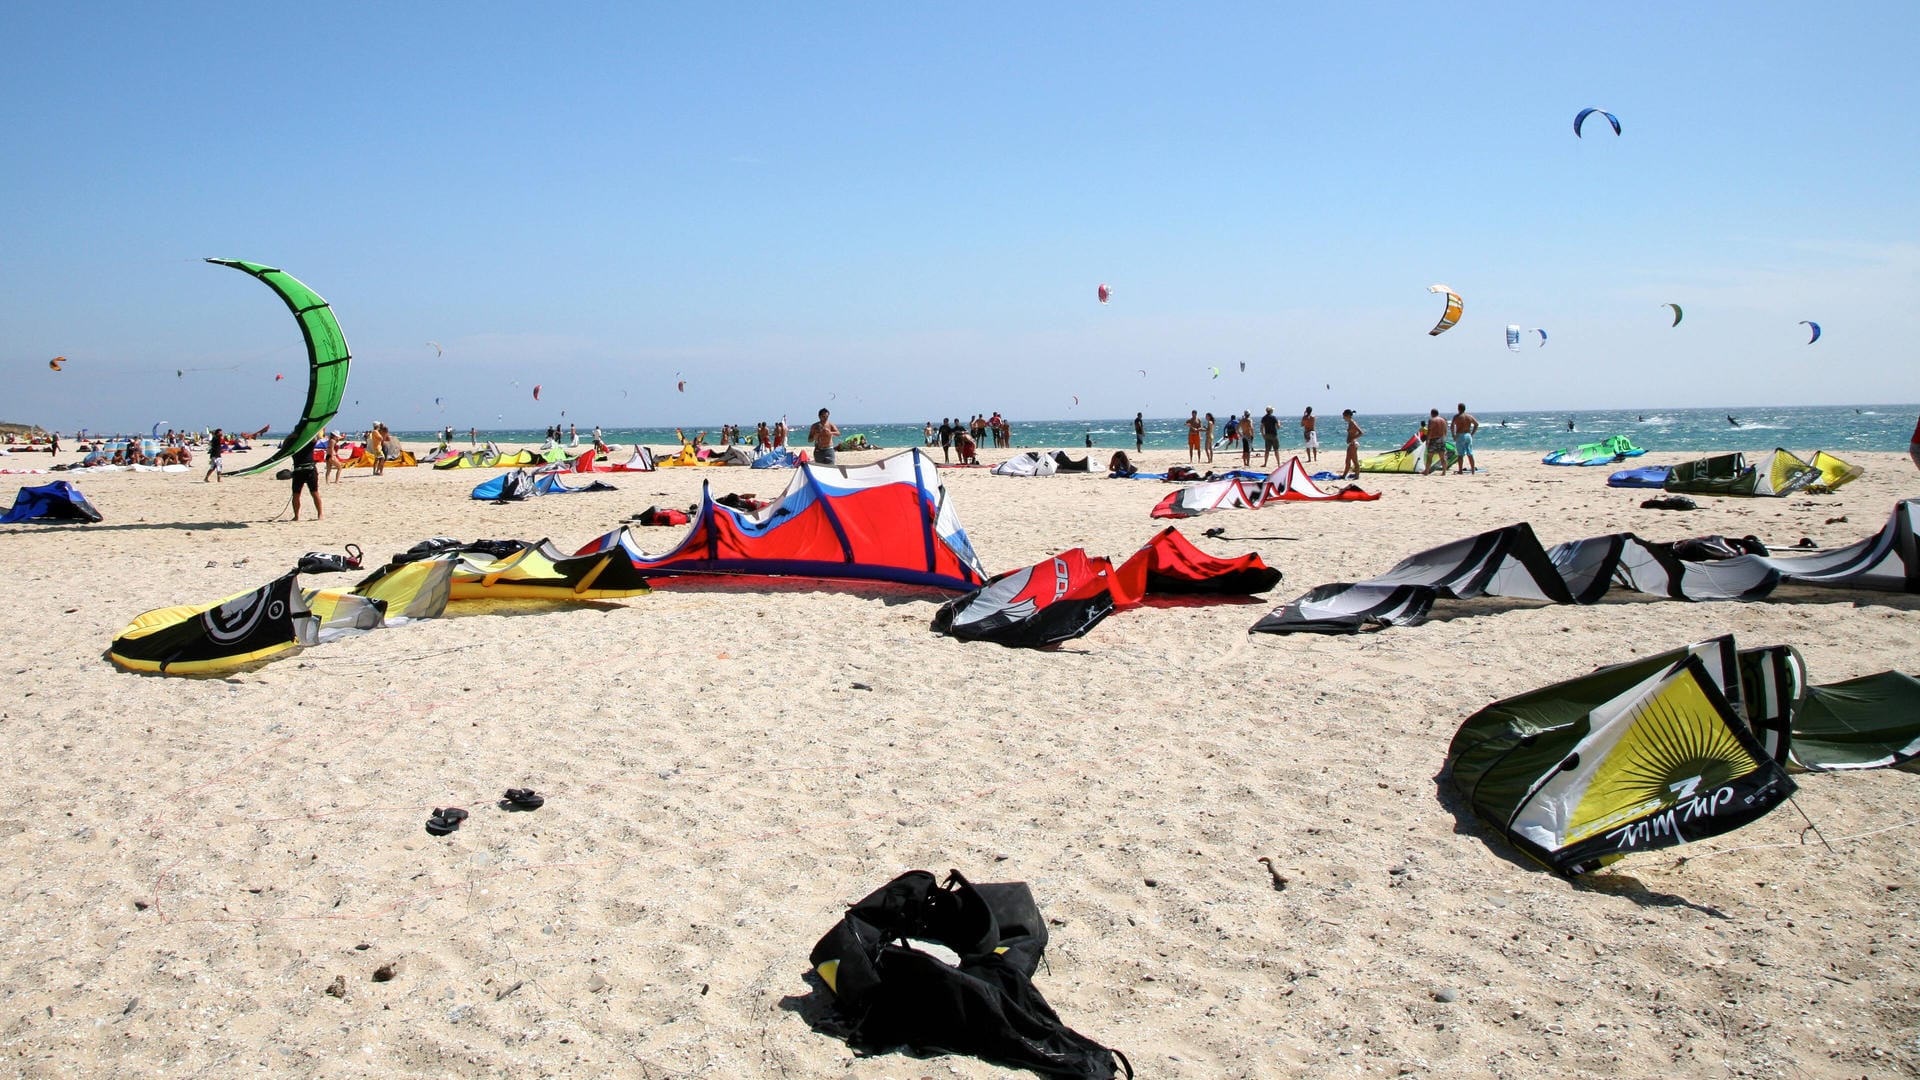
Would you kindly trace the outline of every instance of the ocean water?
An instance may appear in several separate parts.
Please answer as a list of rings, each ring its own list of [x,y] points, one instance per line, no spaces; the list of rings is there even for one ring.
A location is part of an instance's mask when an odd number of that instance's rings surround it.
[[[1759,451],[1781,446],[1796,452],[1862,450],[1906,451],[1920,404],[1807,407],[1781,406],[1752,407],[1729,413],[1721,409],[1659,409],[1574,412],[1476,412],[1482,426],[1475,449],[1545,452],[1622,434],[1650,452]],[[1014,444],[1021,448],[1084,448],[1134,450],[1131,418],[1013,421]],[[1422,414],[1360,415],[1363,451],[1374,453],[1400,445],[1427,418]],[[922,424],[843,422],[843,434],[864,433],[870,442],[889,449],[922,445]],[[658,448],[679,445],[672,428],[603,428],[603,438],[615,447],[639,443]],[[1185,417],[1147,418],[1145,446],[1153,450],[1185,449]],[[478,437],[509,447],[539,444],[545,433],[531,429],[481,429]],[[1341,417],[1337,413],[1320,421],[1322,451],[1343,446]],[[1282,416],[1282,448],[1296,449],[1303,445],[1297,415]],[[408,444],[438,441],[437,431],[400,431]],[[456,431],[455,446],[467,445],[467,430]],[[789,441],[804,446],[804,426]],[[703,428],[690,424],[686,430],[718,431],[718,423]],[[590,431],[581,431],[582,442],[590,441]],[[743,432],[751,436],[751,425],[742,422]]]

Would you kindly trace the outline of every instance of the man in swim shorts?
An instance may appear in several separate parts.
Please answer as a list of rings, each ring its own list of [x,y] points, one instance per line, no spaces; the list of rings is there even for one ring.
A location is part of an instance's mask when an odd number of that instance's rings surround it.
[[[1272,406],[1267,406],[1264,414],[1260,421],[1260,428],[1264,444],[1263,457],[1263,468],[1271,461],[1276,462],[1279,456],[1279,422]]]
[[[1472,444],[1473,438],[1479,427],[1477,420],[1467,412],[1464,403],[1457,403],[1457,413],[1450,423],[1459,463],[1458,473],[1477,472],[1477,467],[1473,458]]]
[[[1312,405],[1306,407],[1300,422],[1303,434],[1307,456],[1306,461],[1311,464],[1316,461],[1318,452],[1317,421],[1313,414]]]
[[[1136,439],[1136,453],[1143,452],[1144,434],[1144,425],[1143,412],[1137,412],[1133,422],[1134,431]]]
[[[1197,410],[1191,410],[1189,419],[1186,423],[1188,431],[1188,442],[1190,462],[1200,462],[1201,454],[1202,422],[1199,418]]]
[[[329,453],[317,448],[315,440],[310,439],[292,455],[291,483],[292,487],[291,497],[293,520],[299,520],[301,511],[301,496],[303,487],[312,495],[316,521],[324,515],[320,493],[317,455]]]
[[[810,426],[809,434],[814,450],[813,461],[818,464],[831,466],[835,464],[835,446],[841,432],[839,428],[831,422],[828,408],[820,408],[818,415],[818,420]]]
[[[1448,428],[1448,421],[1441,417],[1437,409],[1430,409],[1430,416],[1425,427],[1425,441],[1426,463],[1423,475],[1431,475],[1436,466],[1445,474],[1445,459]]]

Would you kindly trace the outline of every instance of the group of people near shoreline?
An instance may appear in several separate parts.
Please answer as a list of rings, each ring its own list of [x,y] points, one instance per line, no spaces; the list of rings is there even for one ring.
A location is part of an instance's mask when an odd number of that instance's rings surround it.
[[[944,418],[937,429],[929,419],[923,427],[923,438],[925,446],[932,447],[937,442],[942,449],[944,462],[953,463],[953,455],[957,452],[960,457],[959,464],[978,464],[977,451],[981,441],[991,436],[993,448],[1009,448],[1013,447],[1011,423],[996,411],[989,417],[976,414],[965,422],[956,418]]]
[[[1280,465],[1280,419],[1269,405],[1257,423],[1248,409],[1238,417],[1227,415],[1220,442],[1230,448],[1238,442],[1244,467],[1252,467],[1256,426],[1261,440],[1262,468]],[[1186,422],[1189,459],[1192,463],[1210,463],[1214,461],[1216,418],[1210,411],[1202,417],[1198,410],[1191,410]],[[1365,433],[1356,422],[1354,409],[1346,409],[1341,413],[1346,427],[1346,453],[1341,472],[1341,479],[1359,477],[1358,441]],[[1312,406],[1306,406],[1298,422],[1302,433],[1306,462],[1310,464],[1319,461],[1318,421]],[[1145,422],[1143,413],[1137,413],[1133,421],[1137,453],[1144,450]]]
[[[1468,412],[1464,403],[1458,403],[1456,413],[1450,420],[1441,416],[1438,409],[1432,409],[1423,431],[1425,467],[1421,475],[1431,475],[1437,467],[1444,476],[1447,470],[1447,452],[1450,437],[1456,458],[1456,474],[1477,473],[1477,467],[1473,455],[1473,438],[1480,426],[1477,420]]]

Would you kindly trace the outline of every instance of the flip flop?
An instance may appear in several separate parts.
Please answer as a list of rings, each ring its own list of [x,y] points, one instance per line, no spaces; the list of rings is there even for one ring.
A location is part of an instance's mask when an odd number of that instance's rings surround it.
[[[511,811],[529,811],[537,809],[544,805],[544,797],[532,789],[522,788],[514,788],[505,790],[501,808]]]
[[[436,808],[426,823],[426,830],[430,835],[443,836],[456,831],[464,820],[470,816],[467,810],[457,807]]]

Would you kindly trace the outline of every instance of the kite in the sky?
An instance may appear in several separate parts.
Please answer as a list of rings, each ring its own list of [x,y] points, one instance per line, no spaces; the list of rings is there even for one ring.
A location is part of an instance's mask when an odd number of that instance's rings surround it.
[[[1676,303],[1667,303],[1660,306],[1671,308],[1673,311],[1672,327],[1677,327],[1681,321],[1683,312],[1681,306]]]
[[[57,372],[63,370],[63,365],[66,361],[65,356],[57,356],[49,360],[49,368]]]
[[[1242,374],[1246,371],[1246,361],[1239,361],[1239,369]]]
[[[1574,122],[1574,130],[1577,137],[1581,137],[1582,125],[1589,116],[1597,112],[1608,120],[1617,137],[1621,132],[1621,126],[1617,117],[1612,113],[1589,107],[1581,110],[1576,116]]]
[[[280,381],[284,380],[284,374],[277,373],[274,377],[275,381]]]
[[[1821,335],[1821,326],[1816,322],[1802,320],[1800,324],[1811,327],[1811,334],[1808,345],[1818,341]]]
[[[264,460],[239,470],[233,475],[250,475],[269,470],[317,437],[339,411],[350,368],[350,353],[341,330],[326,301],[291,275],[272,267],[245,261],[209,258],[207,262],[230,267],[253,276],[274,291],[286,305],[300,325],[308,352],[310,380],[302,415],[283,444]]]
[[[534,400],[539,401],[541,389],[541,384],[537,384],[533,387],[532,396]]]
[[[1148,373],[1146,369],[1137,369],[1138,373],[1142,378],[1147,377]]]
[[[1212,379],[1217,380],[1220,376],[1220,369],[1216,365],[1210,368]]]
[[[684,393],[685,385],[685,380],[680,380],[676,383],[678,392]]]
[[[1509,324],[1506,328],[1506,344],[1509,351],[1518,352],[1521,334],[1521,328],[1516,324]]]
[[[427,341],[427,345],[434,348],[436,352],[436,357],[440,357],[443,356],[443,348],[437,341]]]
[[[1455,326],[1462,314],[1462,298],[1447,285],[1435,283],[1429,287],[1429,293],[1444,293],[1447,299],[1443,313],[1437,324],[1429,332],[1430,336],[1436,336]]]
[[[1109,285],[1103,283],[1098,286],[1097,294],[1100,304],[1105,304],[1109,302],[1112,293]]]
[[[1076,406],[1081,402],[1077,395],[1074,395],[1072,399],[1073,401],[1073,405]]]
[[[1540,336],[1539,347],[1544,347],[1548,337],[1548,333],[1542,328],[1533,328],[1531,332],[1536,333]]]

